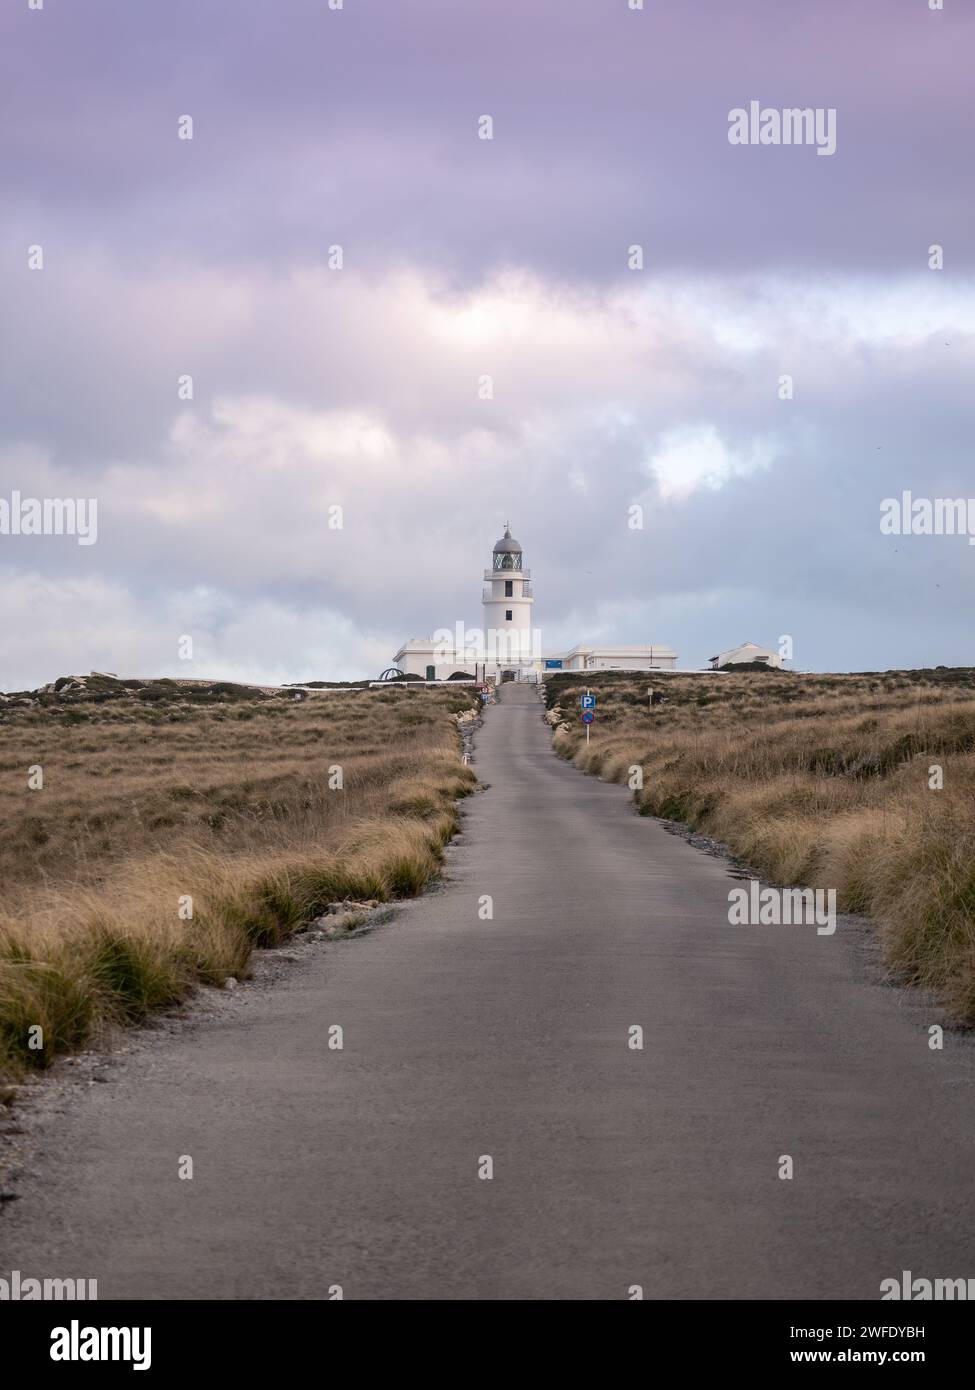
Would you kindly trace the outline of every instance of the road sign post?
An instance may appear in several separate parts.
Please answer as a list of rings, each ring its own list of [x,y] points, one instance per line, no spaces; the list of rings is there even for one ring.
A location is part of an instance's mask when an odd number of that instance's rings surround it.
[[[581,711],[582,709],[581,718],[586,728],[586,741],[588,746],[590,739],[590,728],[595,718],[596,697],[589,690],[580,698]]]

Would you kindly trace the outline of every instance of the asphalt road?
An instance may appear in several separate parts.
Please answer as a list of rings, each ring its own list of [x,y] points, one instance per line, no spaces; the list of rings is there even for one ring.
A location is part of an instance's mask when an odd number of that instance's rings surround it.
[[[588,778],[554,758],[535,695],[509,686],[477,738],[477,770],[490,789],[470,799],[443,887],[403,907],[392,922],[358,938],[307,950],[277,985],[243,990],[227,1013],[151,1039],[47,1128],[43,1157],[0,1222],[0,1272],[98,1278],[100,1298],[321,1298],[339,1284],[346,1298],[625,1299],[634,1284],[649,1298],[877,1298],[884,1277],[975,1277],[971,1215],[975,1202],[975,1060],[971,1044],[948,1033],[943,1052],[929,1050],[927,1026],[938,1015],[915,996],[880,985],[864,960],[863,930],[844,925],[830,938],[808,927],[733,927],[727,922],[729,867],[634,813],[626,790]],[[179,1156],[193,1157],[193,1180],[177,1178]],[[344,1049],[329,1049],[328,1028],[343,1027]],[[478,917],[481,895],[493,898],[493,920]],[[631,1026],[643,1028],[643,1050],[628,1046]],[[781,1155],[793,1158],[793,1179],[779,1178]]]

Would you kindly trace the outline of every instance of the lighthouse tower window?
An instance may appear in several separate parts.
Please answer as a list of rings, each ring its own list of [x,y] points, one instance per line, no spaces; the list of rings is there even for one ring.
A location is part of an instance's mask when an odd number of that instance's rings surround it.
[[[513,617],[512,610],[506,610],[505,616],[507,621],[512,621]]]
[[[513,596],[513,581],[509,580],[505,580],[505,596],[509,597]]]

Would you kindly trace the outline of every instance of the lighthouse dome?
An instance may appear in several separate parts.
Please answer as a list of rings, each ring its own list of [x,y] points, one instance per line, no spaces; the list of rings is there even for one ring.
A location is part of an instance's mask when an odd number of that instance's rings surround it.
[[[506,527],[504,537],[495,543],[494,550],[494,554],[505,553],[522,553],[522,546],[511,536],[510,529]]]

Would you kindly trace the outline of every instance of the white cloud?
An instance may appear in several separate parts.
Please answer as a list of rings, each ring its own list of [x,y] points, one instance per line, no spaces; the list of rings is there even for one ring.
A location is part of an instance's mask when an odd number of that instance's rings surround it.
[[[665,433],[647,465],[657,482],[661,498],[668,500],[683,500],[699,488],[719,489],[731,479],[770,467],[774,458],[774,448],[767,440],[750,440],[735,451],[727,446],[712,424],[679,427]]]
[[[108,670],[123,676],[170,676],[274,684],[305,679],[345,679],[376,675],[389,661],[389,640],[361,628],[344,616],[321,605],[302,611],[264,600],[243,606],[235,595],[207,588],[150,597],[98,579],[48,579],[35,573],[0,573],[0,620],[8,654],[15,657],[16,675],[5,673],[4,688],[32,688],[66,674],[85,674],[90,670]],[[185,634],[193,638],[192,659],[180,659],[178,645]]]
[[[975,293],[933,281],[880,296],[868,282],[847,281],[832,296],[833,312],[805,286],[782,281],[644,279],[581,294],[514,272],[460,295],[412,270],[378,279],[311,268],[279,276],[251,269],[196,274],[167,320],[171,270],[133,279],[103,261],[80,267],[57,306],[34,305],[31,336],[11,359],[22,378],[10,391],[0,491],[99,498],[99,541],[85,552],[57,544],[0,546],[15,583],[6,602],[6,684],[47,679],[67,668],[172,669],[175,638],[191,623],[201,635],[197,657],[240,679],[378,673],[403,638],[479,619],[480,569],[507,515],[535,570],[538,620],[545,636],[577,623],[580,586],[619,613],[620,641],[648,627],[640,605],[654,598],[653,631],[684,654],[687,604],[741,578],[741,593],[761,592],[774,551],[776,595],[846,587],[865,603],[883,588],[857,581],[865,566],[881,572],[888,556],[870,551],[878,499],[914,482],[916,470],[937,459],[945,490],[967,452],[967,422],[933,410],[920,459],[898,419],[964,374],[975,336]],[[934,364],[916,333],[939,318],[970,326]],[[41,379],[53,414],[42,431],[20,403]],[[817,552],[788,543],[798,507],[804,521],[819,516]],[[626,531],[627,507],[636,499],[645,503],[647,531]],[[179,402],[175,380],[186,369],[195,375],[196,400]],[[495,400],[477,400],[476,379],[485,371],[495,377]],[[796,400],[777,400],[778,375],[795,373]],[[343,531],[328,529],[328,508],[338,502],[346,511]],[[899,578],[903,603],[915,602],[907,573]],[[901,390],[893,400],[886,385],[895,366]]]

